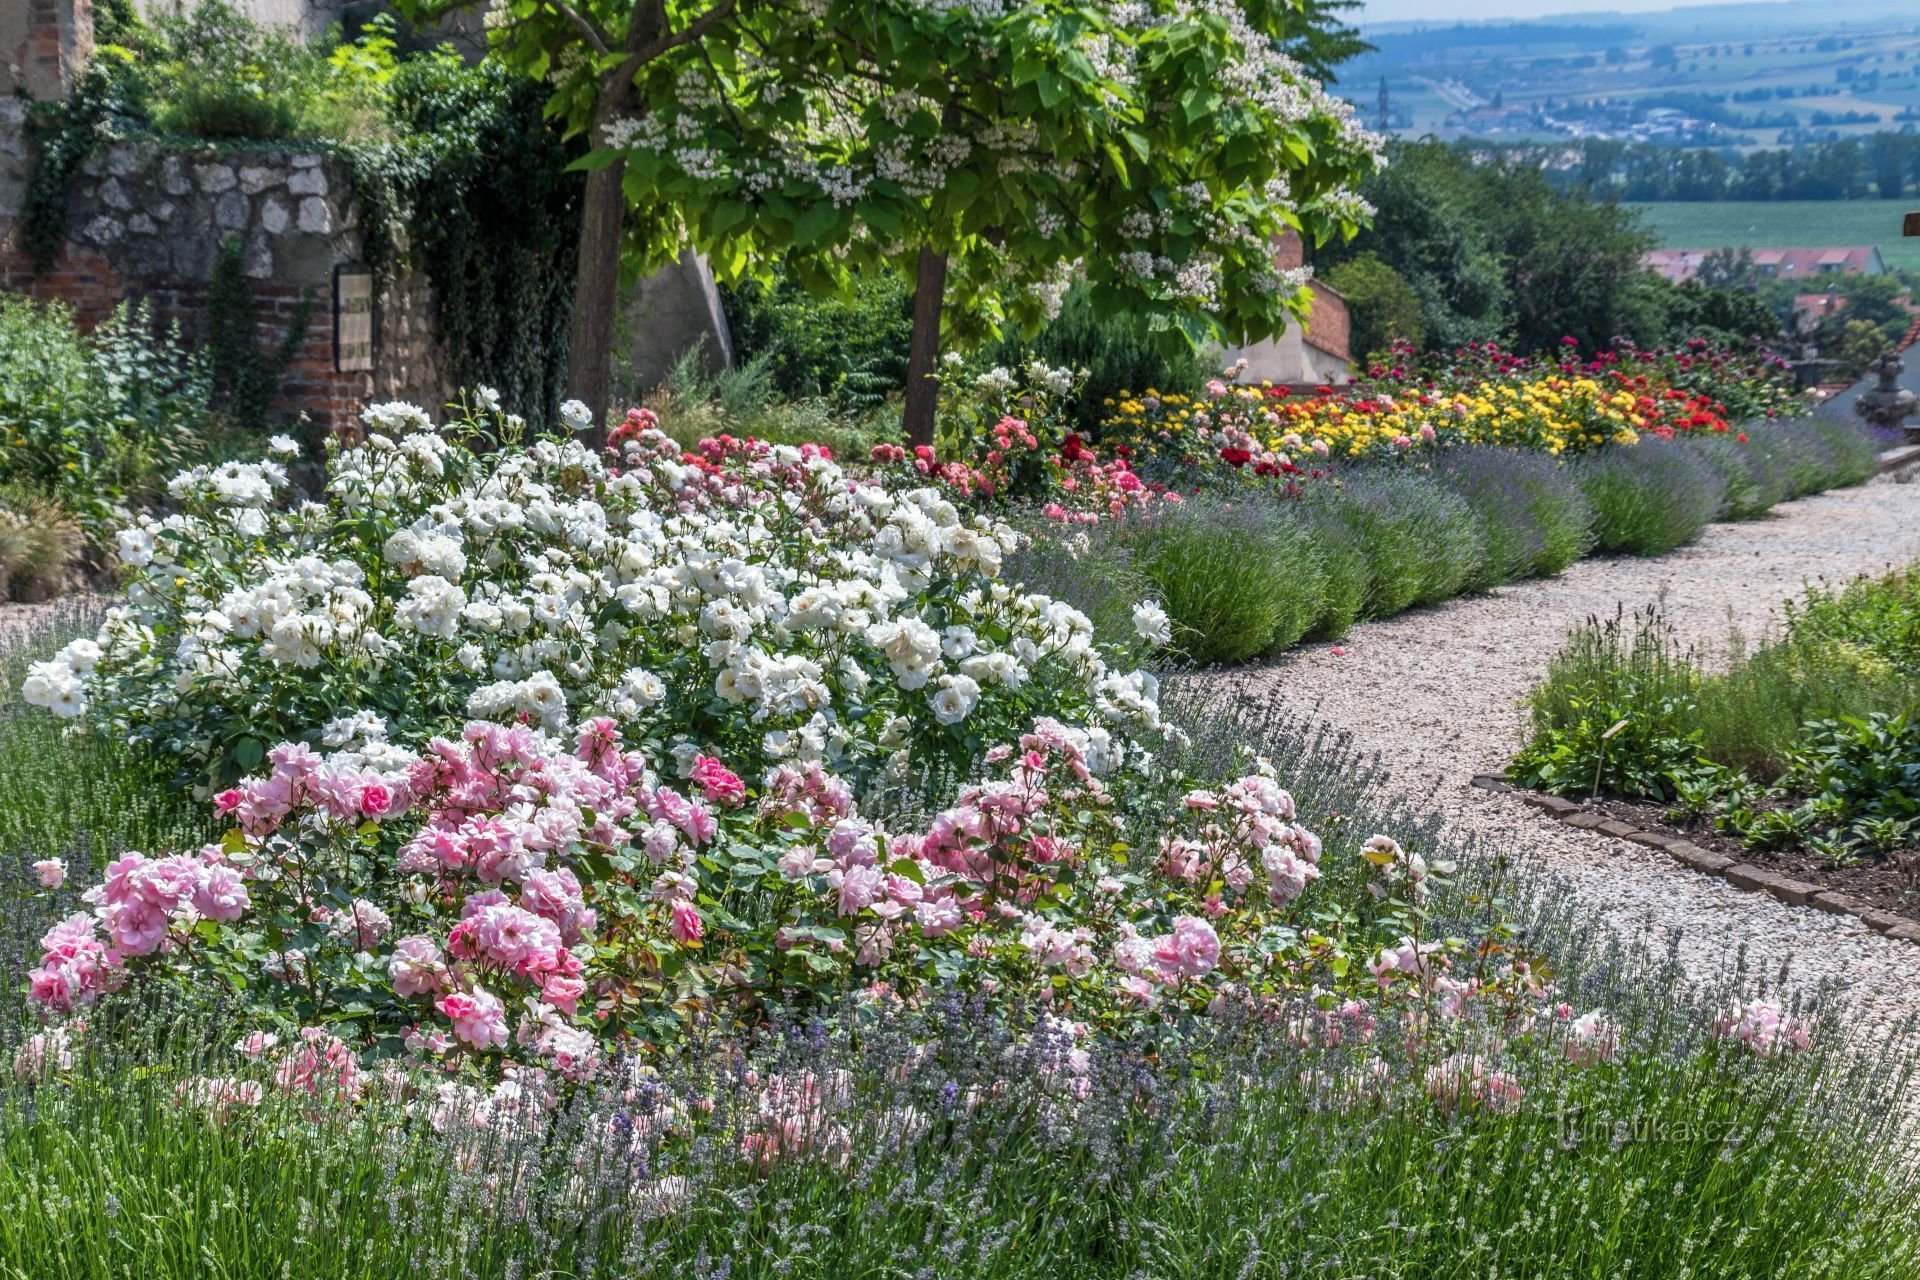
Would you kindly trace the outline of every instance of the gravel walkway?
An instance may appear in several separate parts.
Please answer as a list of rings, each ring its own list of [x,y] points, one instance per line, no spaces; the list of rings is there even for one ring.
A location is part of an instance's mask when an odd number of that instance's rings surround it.
[[[1786,905],[1681,868],[1663,854],[1558,824],[1511,796],[1490,795],[1468,785],[1474,774],[1500,773],[1523,737],[1523,700],[1571,629],[1587,617],[1664,600],[1669,618],[1689,641],[1719,648],[1731,622],[1751,637],[1782,617],[1780,605],[1811,579],[1839,580],[1920,559],[1920,485],[1880,482],[1784,505],[1759,522],[1713,526],[1697,545],[1654,560],[1597,559],[1577,564],[1560,578],[1503,588],[1490,595],[1359,627],[1340,645],[1305,649],[1243,676],[1282,709],[1350,731],[1357,747],[1384,757],[1400,790],[1432,797],[1451,822],[1494,839],[1519,857],[1534,856],[1570,883],[1579,900],[1624,934],[1644,934],[1664,949],[1678,930],[1680,956],[1701,977],[1725,970],[1743,944],[1757,972],[1776,973],[1787,963],[1791,986],[1832,980],[1864,1017],[1884,1025],[1920,1008],[1920,947],[1882,938],[1849,918]]]

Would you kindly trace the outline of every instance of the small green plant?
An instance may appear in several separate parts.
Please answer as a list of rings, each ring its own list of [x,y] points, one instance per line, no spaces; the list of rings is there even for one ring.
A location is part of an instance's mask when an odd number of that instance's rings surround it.
[[[167,474],[206,449],[210,375],[205,357],[186,354],[176,326],[157,327],[144,304],[124,304],[89,332],[83,331],[75,314],[62,304],[42,304],[17,296],[0,296],[0,478],[57,501],[97,544],[104,540],[118,507],[157,495]]]
[[[1657,609],[1589,620],[1555,659],[1543,684],[1530,695],[1532,733],[1510,766],[1510,776],[1522,785],[1557,794],[1615,794],[1665,801],[1678,797],[1678,780],[1698,777],[1700,743],[1695,721],[1700,678]]]
[[[1311,541],[1300,524],[1280,517],[1265,501],[1230,503],[1203,495],[1133,524],[1122,536],[1135,571],[1163,605],[1173,625],[1175,647],[1196,664],[1243,661],[1294,644],[1320,621],[1325,611],[1324,587]]]
[[[1805,745],[1793,755],[1791,766],[1781,780],[1782,788],[1833,798],[1833,821],[1860,830],[1863,823],[1888,821],[1898,823],[1920,820],[1920,722],[1905,714],[1884,714],[1817,721],[1806,726]]]

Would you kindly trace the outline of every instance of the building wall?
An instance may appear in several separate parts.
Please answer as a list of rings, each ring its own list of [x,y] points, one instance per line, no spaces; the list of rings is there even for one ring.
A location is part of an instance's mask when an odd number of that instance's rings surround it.
[[[0,89],[10,96],[22,90],[40,99],[62,96],[70,79],[92,50],[92,0],[0,0]]]
[[[1291,386],[1343,385],[1351,381],[1350,340],[1350,316],[1343,296],[1315,279],[1309,283],[1313,303],[1305,325],[1293,324],[1278,335],[1225,351],[1224,360],[1228,365],[1243,358],[1247,363],[1239,381],[1256,384],[1262,381]]]
[[[336,371],[333,297],[335,268],[360,261],[364,241],[345,160],[323,153],[259,147],[170,150],[151,143],[118,143],[89,158],[69,190],[64,243],[51,266],[37,273],[20,242],[19,221],[27,161],[18,103],[0,107],[0,289],[66,302],[88,323],[96,322],[124,299],[146,299],[163,322],[178,322],[188,340],[203,340],[208,330],[205,287],[224,242],[238,240],[245,273],[252,283],[263,347],[278,345],[305,298],[312,304],[310,320],[273,410],[286,418],[303,414],[331,429],[350,429],[364,403],[405,398],[435,409],[448,399],[447,362],[434,334],[434,300],[424,277],[410,273],[399,276],[375,303],[374,370]]]

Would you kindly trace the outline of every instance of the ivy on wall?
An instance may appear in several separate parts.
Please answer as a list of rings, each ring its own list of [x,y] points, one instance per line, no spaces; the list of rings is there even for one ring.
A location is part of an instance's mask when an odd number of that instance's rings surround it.
[[[31,159],[21,213],[20,241],[36,273],[51,267],[65,231],[68,192],[75,173],[90,154],[113,140],[139,133],[145,120],[144,85],[131,71],[133,54],[118,45],[101,45],[78,75],[66,97],[27,103],[24,133]]]
[[[404,62],[388,82],[392,136],[349,146],[357,197],[364,213],[368,261],[382,274],[407,266],[424,271],[438,295],[438,329],[457,386],[485,383],[497,389],[508,408],[530,418],[551,420],[564,394],[582,179],[565,169],[573,154],[547,127],[542,114],[546,87],[490,63],[468,68],[449,56]]]

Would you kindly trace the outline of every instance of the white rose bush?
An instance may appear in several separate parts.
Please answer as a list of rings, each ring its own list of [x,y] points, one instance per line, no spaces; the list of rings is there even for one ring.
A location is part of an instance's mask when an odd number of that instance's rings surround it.
[[[382,717],[381,739],[414,746],[468,718],[528,717],[557,734],[595,714],[612,714],[634,740],[677,753],[714,747],[747,772],[779,760],[823,759],[864,786],[891,769],[896,780],[966,763],[1044,711],[1080,727],[1104,771],[1159,728],[1151,675],[1110,669],[1081,614],[998,581],[1001,558],[1017,544],[1010,527],[962,511],[938,489],[853,482],[823,451],[725,441],[690,456],[635,415],[610,466],[571,440],[477,454],[408,405],[372,410],[366,440],[332,456],[325,501],[276,507],[288,481],[278,461],[194,469],[173,480],[174,514],[142,519],[119,537],[133,581],[95,640],[78,642],[31,672],[25,698],[66,716],[85,712],[206,771],[205,785],[227,784],[261,763],[267,746],[361,712]]]

